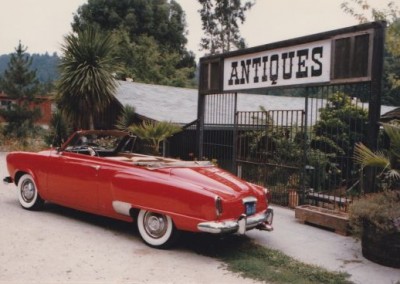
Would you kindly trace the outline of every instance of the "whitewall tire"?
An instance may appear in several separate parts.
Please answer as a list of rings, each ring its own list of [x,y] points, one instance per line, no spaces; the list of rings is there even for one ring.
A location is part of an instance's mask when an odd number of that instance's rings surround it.
[[[168,248],[174,243],[177,238],[178,232],[174,226],[172,219],[168,215],[160,214],[145,210],[140,210],[137,220],[137,225],[139,233],[144,242],[148,245],[155,248]]]
[[[44,201],[40,196],[34,180],[31,175],[27,174],[25,174],[19,179],[18,184],[18,195],[19,201],[21,205],[24,209],[31,210],[37,210],[42,208],[44,203]]]

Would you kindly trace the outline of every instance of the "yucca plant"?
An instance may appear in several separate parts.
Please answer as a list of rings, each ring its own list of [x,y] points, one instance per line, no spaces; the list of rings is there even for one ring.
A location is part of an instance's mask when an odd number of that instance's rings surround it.
[[[104,34],[99,30],[89,26],[87,29],[68,34],[64,39],[61,61],[59,66],[60,76],[57,86],[58,91],[60,95],[58,103],[60,108],[69,120],[74,123],[75,128],[89,128],[94,129],[94,118],[110,106],[112,102],[116,102],[115,94],[117,87],[117,82],[114,77],[114,73],[119,70],[118,59],[113,56],[113,52],[116,46],[111,34]]]
[[[142,124],[137,125],[133,125],[128,128],[132,133],[136,135],[140,138],[148,141],[152,143],[153,149],[157,155],[159,152],[161,142],[166,139],[181,131],[181,127],[177,125],[170,122],[164,121],[157,122],[155,121],[143,121]]]

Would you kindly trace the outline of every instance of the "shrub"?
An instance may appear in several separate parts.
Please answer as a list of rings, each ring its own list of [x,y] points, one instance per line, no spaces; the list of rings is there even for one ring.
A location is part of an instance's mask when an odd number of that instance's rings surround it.
[[[387,191],[369,194],[355,201],[350,205],[349,212],[349,218],[353,233],[357,237],[361,237],[363,230],[363,226],[366,221],[372,224],[380,231],[386,234],[400,232],[400,191],[396,190],[391,191]]]

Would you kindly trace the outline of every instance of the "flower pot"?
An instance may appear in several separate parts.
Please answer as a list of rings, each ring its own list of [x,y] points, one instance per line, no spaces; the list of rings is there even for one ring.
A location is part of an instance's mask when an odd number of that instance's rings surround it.
[[[297,191],[294,189],[290,189],[292,190],[288,190],[288,204],[289,208],[296,208],[298,206],[299,202],[299,197]]]
[[[363,225],[362,242],[362,253],[365,258],[374,262],[382,265],[396,268],[400,268],[400,232],[388,233],[383,232],[379,230],[376,226],[369,222],[364,221]]]

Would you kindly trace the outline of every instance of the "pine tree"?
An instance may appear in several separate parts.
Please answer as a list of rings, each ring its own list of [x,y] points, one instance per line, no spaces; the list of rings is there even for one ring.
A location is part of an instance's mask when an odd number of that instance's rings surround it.
[[[0,110],[0,114],[5,120],[7,124],[4,130],[4,134],[7,135],[19,137],[25,137],[35,132],[34,123],[40,116],[40,109],[33,107],[40,87],[36,74],[36,70],[31,70],[32,59],[26,52],[27,48],[20,43],[11,56],[7,70],[5,70],[1,83],[3,91],[8,95],[12,102],[7,109]]]

